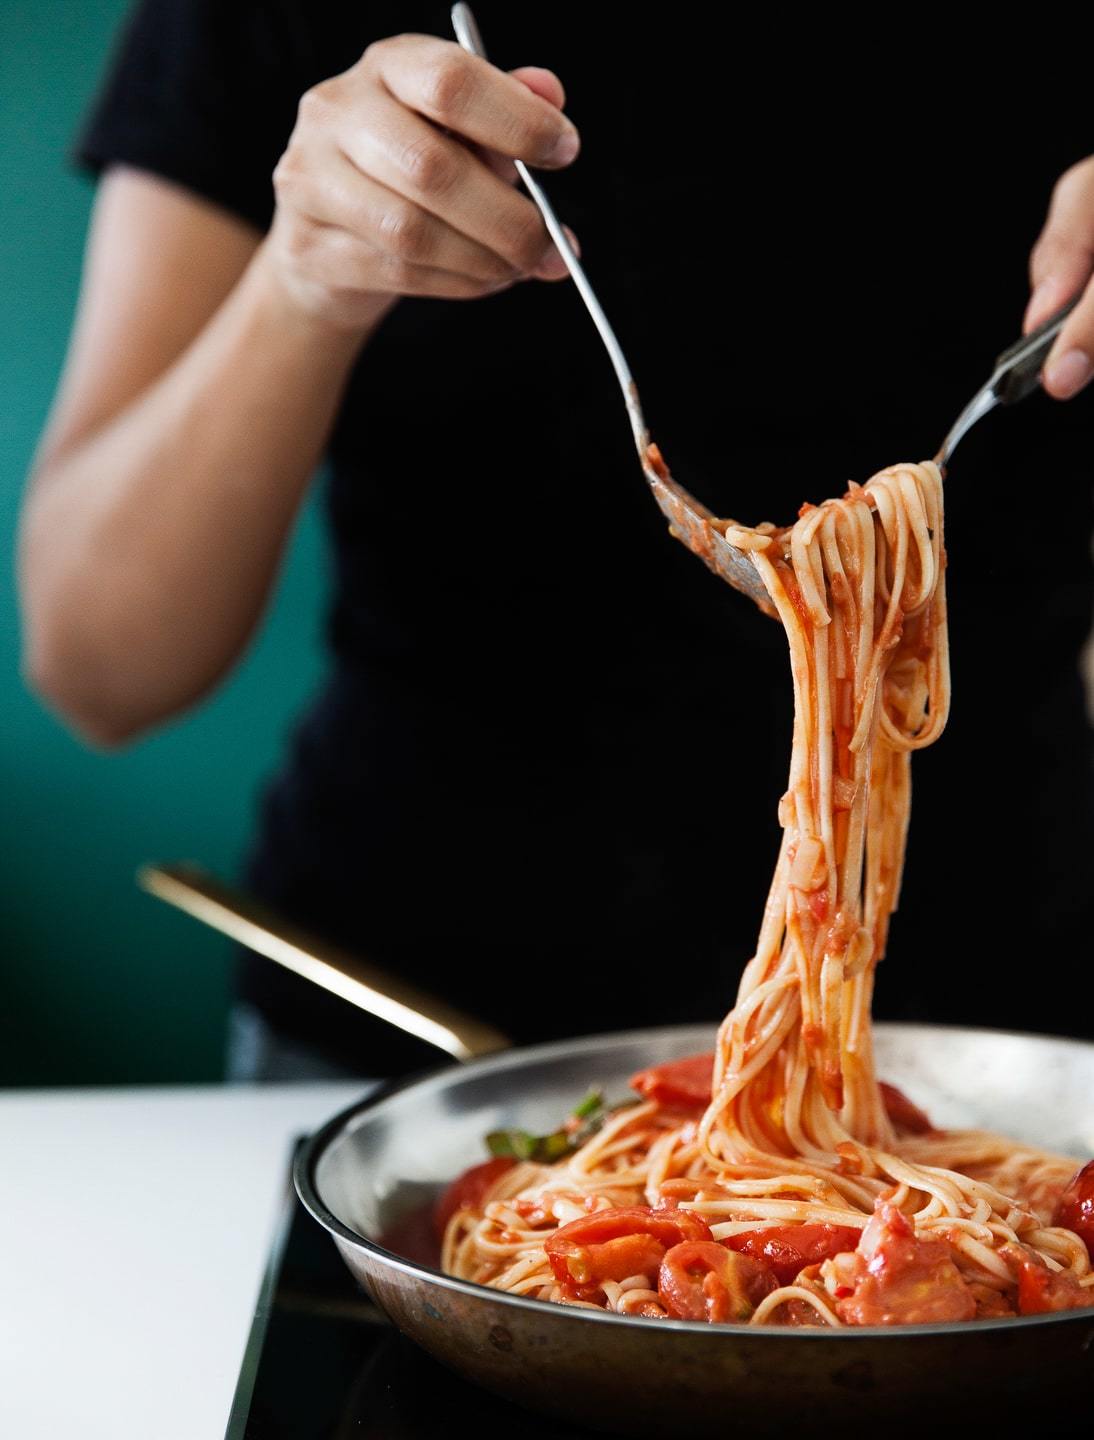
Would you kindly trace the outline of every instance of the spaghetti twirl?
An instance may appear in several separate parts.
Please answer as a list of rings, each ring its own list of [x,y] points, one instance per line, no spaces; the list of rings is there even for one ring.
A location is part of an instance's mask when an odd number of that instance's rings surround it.
[[[715,1054],[656,1068],[635,1078],[642,1102],[612,1112],[599,1130],[562,1161],[500,1163],[458,1195],[444,1234],[442,1266],[454,1275],[529,1296],[629,1313],[717,1320],[836,1325],[967,1319],[1094,1304],[1087,1235],[1052,1220],[1089,1214],[1090,1167],[1065,1196],[1074,1162],[979,1132],[940,1132],[875,1074],[870,1021],[872,982],[898,898],[909,815],[911,752],[935,741],[946,723],[949,700],[942,481],[934,463],[896,465],[838,499],[803,507],[793,527],[723,525],[727,542],[751,558],[788,634],[796,717],[788,786],[778,808],[783,837],[755,953],[743,972],[735,1005],[720,1027]]]

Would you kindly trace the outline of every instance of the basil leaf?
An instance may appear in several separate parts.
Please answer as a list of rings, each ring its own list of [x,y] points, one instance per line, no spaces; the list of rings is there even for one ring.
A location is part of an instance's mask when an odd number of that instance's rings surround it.
[[[523,1130],[504,1130],[489,1133],[486,1138],[486,1144],[491,1154],[496,1156],[526,1160],[534,1158],[539,1140]]]
[[[603,1092],[592,1088],[572,1112],[573,1118],[584,1119],[591,1116],[598,1110],[603,1109]]]
[[[538,1147],[538,1152],[535,1158],[546,1163],[555,1161],[572,1152],[574,1148],[570,1136],[563,1130],[541,1138]]]
[[[486,1136],[486,1145],[491,1155],[519,1160],[532,1160],[542,1163],[552,1163],[574,1152],[602,1127],[610,1112],[606,1109],[602,1092],[594,1089],[589,1091],[571,1113],[566,1127],[544,1136],[535,1136],[523,1130],[513,1129],[495,1131]],[[612,1110],[640,1103],[638,1098],[626,1100]]]

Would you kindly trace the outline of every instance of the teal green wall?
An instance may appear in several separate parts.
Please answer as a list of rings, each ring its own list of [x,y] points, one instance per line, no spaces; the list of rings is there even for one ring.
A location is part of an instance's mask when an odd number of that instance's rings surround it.
[[[12,570],[12,542],[23,479],[65,350],[93,187],[69,168],[66,149],[97,79],[127,0],[0,0],[0,683],[0,1085],[219,1079],[228,986],[227,943],[134,889],[133,871],[144,858],[193,858],[229,876],[245,845],[258,787],[274,766],[287,727],[319,675],[325,556],[314,503],[304,514],[272,609],[252,651],[224,689],[194,714],[124,753],[105,756],[88,753],[28,694],[19,677],[18,620]]]

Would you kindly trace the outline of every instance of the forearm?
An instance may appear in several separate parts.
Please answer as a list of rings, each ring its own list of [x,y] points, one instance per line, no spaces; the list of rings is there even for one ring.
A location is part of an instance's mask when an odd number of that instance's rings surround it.
[[[353,360],[392,301],[378,298],[372,323],[350,332],[313,320],[283,299],[262,246],[241,281],[197,339],[159,379],[109,423],[58,454],[43,453],[24,512],[20,561],[28,675],[32,683],[81,730],[100,743],[114,743],[181,709],[207,691],[238,656],[260,614],[294,515],[330,429]]]
[[[506,75],[452,43],[407,34],[374,43],[353,67],[316,85],[301,98],[296,127],[272,175],[276,211],[269,235],[251,259],[256,237],[243,223],[177,186],[121,165],[106,177],[95,211],[78,320],[55,413],[24,511],[21,556],[26,666],[30,682],[85,735],[102,743],[117,743],[203,695],[235,659],[258,618],[300,497],[322,449],[357,351],[399,295],[474,300],[531,278],[558,279],[568,273],[530,199],[515,192],[514,158],[548,169],[569,165],[580,147],[557,76],[533,66]]]

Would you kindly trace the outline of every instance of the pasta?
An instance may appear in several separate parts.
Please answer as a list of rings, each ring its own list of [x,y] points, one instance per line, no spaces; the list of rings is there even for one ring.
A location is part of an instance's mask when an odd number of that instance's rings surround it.
[[[983,1132],[935,1132],[920,1111],[876,1078],[869,1020],[873,982],[898,900],[909,816],[911,753],[939,738],[949,707],[942,477],[935,463],[897,465],[819,506],[805,504],[792,528],[718,522],[728,543],[749,556],[787,633],[796,713],[788,787],[779,804],[782,842],[756,945],[713,1055],[660,1066],[635,1078],[642,1102],[612,1111],[598,1129],[560,1160],[495,1162],[478,1195],[465,1190],[445,1224],[442,1265],[449,1273],[523,1295],[633,1314],[772,1324],[884,1324],[967,1319],[1094,1304],[1087,1234],[1056,1222],[1075,1163]],[[1070,1191],[1077,1226],[1086,1211]]]

